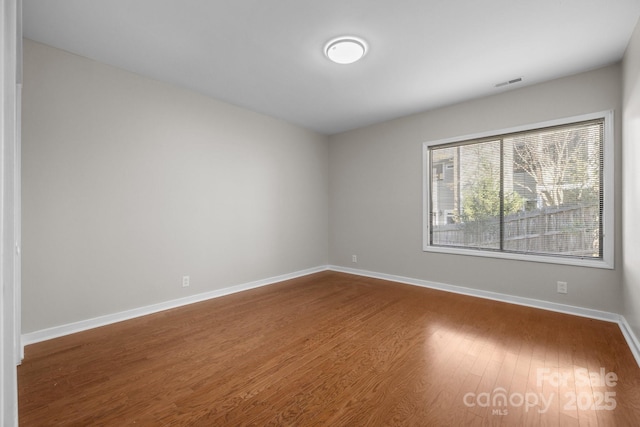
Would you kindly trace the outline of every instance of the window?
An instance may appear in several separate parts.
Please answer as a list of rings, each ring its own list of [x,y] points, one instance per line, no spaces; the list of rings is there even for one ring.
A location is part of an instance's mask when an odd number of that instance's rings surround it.
[[[424,250],[441,252],[609,268],[613,268],[613,112],[605,112],[485,134],[424,143]]]

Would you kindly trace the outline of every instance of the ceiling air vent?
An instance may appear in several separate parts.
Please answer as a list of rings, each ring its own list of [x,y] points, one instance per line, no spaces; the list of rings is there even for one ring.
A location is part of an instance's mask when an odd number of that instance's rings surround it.
[[[522,81],[522,78],[521,77],[517,78],[496,84],[495,87],[497,88],[513,84],[518,83]]]

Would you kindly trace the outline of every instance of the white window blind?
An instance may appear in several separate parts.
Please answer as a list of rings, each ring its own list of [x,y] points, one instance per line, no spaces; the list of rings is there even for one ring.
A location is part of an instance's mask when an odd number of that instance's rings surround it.
[[[426,245],[435,248],[459,248],[482,251],[566,258],[603,260],[604,162],[605,118],[598,118],[576,122],[440,144],[427,145],[426,181],[427,185]]]

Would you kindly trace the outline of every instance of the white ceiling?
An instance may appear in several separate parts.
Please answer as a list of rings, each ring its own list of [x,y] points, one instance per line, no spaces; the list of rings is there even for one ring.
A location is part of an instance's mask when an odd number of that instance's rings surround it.
[[[326,134],[333,134],[389,119],[540,82],[611,64],[621,59],[640,14],[640,0],[226,0],[23,0],[24,34],[27,38],[186,88]],[[370,48],[364,59],[352,65],[337,65],[327,60],[322,51],[326,42],[339,35],[353,35],[365,38]],[[524,81],[500,88],[494,85],[519,77]]]

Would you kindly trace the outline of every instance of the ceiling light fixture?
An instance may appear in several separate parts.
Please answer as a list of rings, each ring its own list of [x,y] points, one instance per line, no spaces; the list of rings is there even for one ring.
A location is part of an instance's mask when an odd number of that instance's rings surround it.
[[[341,37],[333,39],[326,44],[325,49],[325,55],[332,61],[339,64],[351,64],[361,59],[367,53],[367,45],[365,41],[356,37],[352,37]]]

